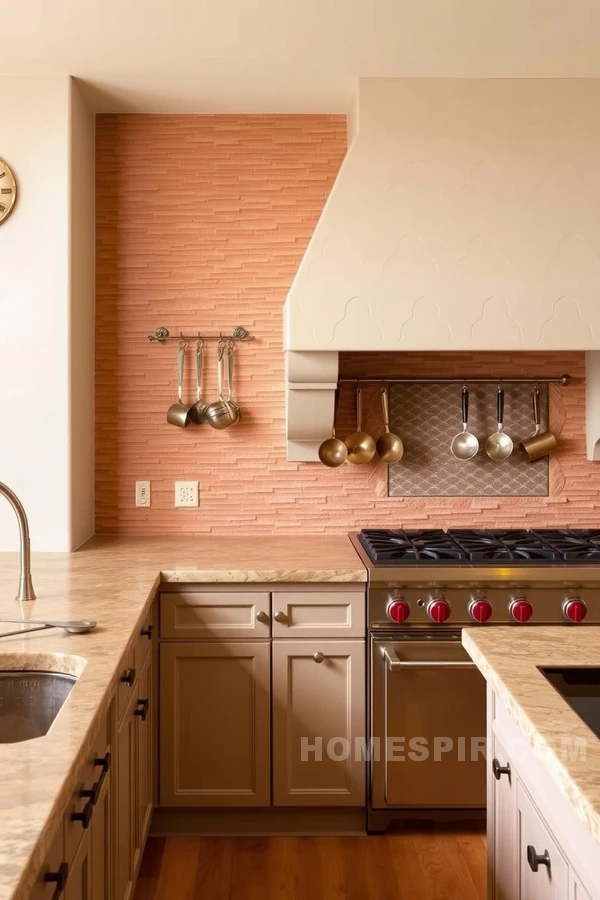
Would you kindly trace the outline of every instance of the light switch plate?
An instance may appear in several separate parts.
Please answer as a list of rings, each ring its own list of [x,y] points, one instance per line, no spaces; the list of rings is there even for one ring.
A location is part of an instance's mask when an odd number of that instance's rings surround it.
[[[175,507],[198,507],[199,503],[199,486],[197,481],[175,481]]]
[[[151,506],[151,482],[148,480],[144,481],[136,481],[135,486],[135,506],[141,508],[147,508]]]

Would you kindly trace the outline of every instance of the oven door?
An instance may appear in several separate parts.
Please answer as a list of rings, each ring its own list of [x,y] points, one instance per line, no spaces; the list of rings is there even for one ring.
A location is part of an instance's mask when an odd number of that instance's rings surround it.
[[[483,808],[486,802],[486,773],[485,748],[486,726],[486,687],[484,679],[461,645],[459,632],[446,632],[438,638],[429,632],[418,638],[413,632],[409,635],[395,635],[385,639],[373,638],[371,644],[371,714],[373,745],[371,767],[371,803],[373,808]]]

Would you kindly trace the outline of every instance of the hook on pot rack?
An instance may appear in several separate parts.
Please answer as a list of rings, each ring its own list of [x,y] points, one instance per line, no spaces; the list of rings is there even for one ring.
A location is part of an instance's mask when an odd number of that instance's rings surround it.
[[[153,333],[148,335],[149,342],[163,343],[169,341],[196,341],[247,342],[255,340],[255,337],[248,332],[243,326],[235,326],[230,334],[225,334],[221,331],[217,334],[203,334],[199,331],[193,334],[185,334],[181,332],[172,335],[166,327],[160,326]]]

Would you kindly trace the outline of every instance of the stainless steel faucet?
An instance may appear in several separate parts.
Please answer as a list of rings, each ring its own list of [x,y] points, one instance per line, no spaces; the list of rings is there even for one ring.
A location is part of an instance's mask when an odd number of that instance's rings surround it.
[[[20,541],[20,573],[18,593],[16,597],[16,601],[31,601],[36,599],[31,576],[30,542],[28,522],[24,507],[15,493],[6,485],[0,482],[0,494],[4,496],[14,509],[18,521]]]

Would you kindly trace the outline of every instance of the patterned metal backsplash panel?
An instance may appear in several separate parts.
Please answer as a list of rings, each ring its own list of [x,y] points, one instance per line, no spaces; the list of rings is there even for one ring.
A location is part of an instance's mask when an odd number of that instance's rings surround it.
[[[462,384],[430,383],[426,384],[391,384],[389,391],[391,430],[401,436],[406,451],[400,463],[389,467],[388,495],[396,497],[451,496],[547,496],[549,492],[548,457],[530,463],[525,460],[518,449],[518,442],[533,433],[532,383],[505,384],[505,403],[504,428],[514,441],[514,452],[508,460],[496,462],[488,458],[485,452],[485,441],[496,429],[496,383],[468,385],[470,394],[469,430],[478,437],[481,446],[478,454],[470,461],[455,460],[450,451],[451,440],[462,428],[461,397]],[[545,428],[548,421],[548,387],[540,384],[541,425]]]

